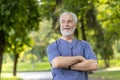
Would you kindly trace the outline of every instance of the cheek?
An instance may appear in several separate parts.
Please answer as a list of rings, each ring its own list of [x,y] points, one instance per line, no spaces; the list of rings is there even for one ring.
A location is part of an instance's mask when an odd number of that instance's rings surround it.
[[[72,24],[70,25],[72,28],[76,28],[76,26]]]
[[[63,25],[60,25],[60,29],[64,28],[63,27]]]
[[[60,27],[63,27],[65,25],[61,24],[60,23]]]

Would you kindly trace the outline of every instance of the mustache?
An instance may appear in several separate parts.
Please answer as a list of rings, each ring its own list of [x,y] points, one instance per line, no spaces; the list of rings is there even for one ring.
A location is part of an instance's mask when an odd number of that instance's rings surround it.
[[[75,28],[68,28],[64,27],[66,28],[62,27],[61,26],[60,30],[63,36],[64,34],[66,36],[74,34]]]
[[[62,30],[68,29],[66,30],[70,29],[69,30],[72,28],[62,28]]]
[[[68,26],[61,26],[60,28],[61,30],[68,29],[72,29]]]

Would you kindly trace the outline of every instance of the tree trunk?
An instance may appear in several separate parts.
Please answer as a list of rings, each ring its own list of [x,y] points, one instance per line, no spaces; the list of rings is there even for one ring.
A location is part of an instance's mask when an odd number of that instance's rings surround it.
[[[5,46],[5,31],[1,30],[0,33],[0,76],[1,78],[2,66],[3,54]]]
[[[109,59],[105,58],[104,61],[106,69],[108,67],[110,67]]]
[[[81,17],[81,32],[83,40],[86,40],[86,36],[85,31],[84,20],[82,15]]]
[[[0,78],[1,78],[2,66],[3,54],[3,52],[0,46]]]
[[[15,60],[14,58],[14,63],[13,72],[13,76],[16,76],[17,68],[17,64],[19,56],[19,54],[14,54]]]

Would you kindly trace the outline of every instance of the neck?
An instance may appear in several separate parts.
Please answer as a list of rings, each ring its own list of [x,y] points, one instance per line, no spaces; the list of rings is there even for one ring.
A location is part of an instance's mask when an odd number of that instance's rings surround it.
[[[72,41],[74,38],[74,36],[72,35],[68,36],[62,36],[62,40],[63,39],[69,42],[73,42]]]

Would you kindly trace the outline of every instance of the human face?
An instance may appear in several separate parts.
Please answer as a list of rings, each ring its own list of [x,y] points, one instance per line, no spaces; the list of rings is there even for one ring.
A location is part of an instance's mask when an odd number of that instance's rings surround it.
[[[73,22],[73,18],[70,14],[66,14],[61,17],[60,28],[61,34],[64,36],[68,36],[73,35],[76,28],[76,25],[74,21]]]

